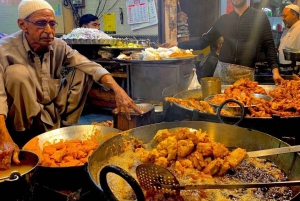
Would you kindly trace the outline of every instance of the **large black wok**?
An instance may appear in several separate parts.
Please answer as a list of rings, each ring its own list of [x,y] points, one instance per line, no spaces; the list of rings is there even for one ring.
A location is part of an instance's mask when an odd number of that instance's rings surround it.
[[[271,117],[252,117],[250,118],[246,117],[241,121],[239,122],[238,126],[246,128],[253,129],[267,133],[277,138],[281,138],[296,139],[296,142],[288,142],[293,143],[300,144],[300,140],[296,135],[300,121],[300,116],[286,117],[282,117],[275,115]],[[232,117],[224,116],[220,119],[217,114],[209,114],[186,108],[175,103],[171,104],[168,102],[164,101],[163,106],[163,117],[165,122],[182,121],[184,120],[217,122],[221,123],[222,122],[230,124],[236,124],[240,119],[240,117]],[[163,91],[163,97],[172,97],[179,98],[183,99],[192,98],[202,99],[202,93],[201,89],[186,90],[185,86],[181,86],[181,84],[177,84],[179,85],[174,85],[167,88]],[[262,87],[268,92],[276,87],[275,85],[259,85]],[[231,85],[222,85],[222,90],[223,90]]]
[[[249,151],[289,146],[288,144],[270,135],[257,131],[231,125],[217,123],[198,121],[182,121],[180,122],[167,122],[140,127],[124,132],[124,134],[128,134],[142,140],[147,144],[152,139],[158,130],[163,129],[167,129],[179,127],[186,127],[198,129],[200,128],[208,133],[212,140],[225,144],[228,147],[239,147],[244,148]],[[126,136],[118,135],[111,138],[98,147],[94,152],[89,159],[87,170],[92,182],[101,190],[103,190],[99,183],[98,172],[108,158],[122,153],[122,139],[127,137]],[[288,175],[289,179],[294,180],[300,179],[300,154],[291,153],[289,154],[285,154],[274,156],[268,156],[267,158],[274,162],[277,165]],[[292,187],[295,197],[300,193],[300,187]]]

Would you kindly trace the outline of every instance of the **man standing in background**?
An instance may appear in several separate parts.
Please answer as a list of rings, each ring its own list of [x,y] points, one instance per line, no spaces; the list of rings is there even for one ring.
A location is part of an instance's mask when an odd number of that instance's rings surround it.
[[[282,12],[282,20],[284,23],[286,28],[283,32],[282,36],[280,40],[279,53],[279,61],[281,65],[288,65],[288,67],[291,63],[291,61],[289,61],[285,60],[284,56],[283,49],[288,48],[295,49],[300,51],[300,23],[299,18],[300,10],[298,6],[293,4],[292,4],[285,7]],[[294,70],[294,71],[298,73],[299,69],[300,62],[297,62],[296,66]]]
[[[79,20],[79,24],[80,28],[89,28],[100,29],[100,25],[98,17],[92,14],[86,14],[82,16],[81,16]]]
[[[224,42],[221,49],[218,63],[214,75],[216,77],[221,77],[223,84],[232,84],[238,79],[247,77],[254,80],[254,70],[257,59],[257,52],[260,47],[264,50],[270,68],[272,69],[273,77],[275,84],[280,84],[283,79],[279,73],[279,64],[277,54],[269,20],[264,12],[264,11],[259,10],[249,7],[246,0],[231,0],[232,5],[234,6],[234,10],[228,14],[222,15],[214,24],[207,33],[203,34],[200,39],[181,42],[177,43],[177,42],[166,43],[161,46],[166,47],[170,47],[178,45],[178,47],[185,49],[204,49],[222,36],[224,37]]]
[[[206,77],[213,77],[214,72],[216,68],[218,61],[219,54],[223,43],[225,38],[221,37],[219,39],[212,44],[210,46],[210,53],[204,57],[201,61],[199,65],[196,66],[196,71],[198,82],[201,83],[201,78]]]

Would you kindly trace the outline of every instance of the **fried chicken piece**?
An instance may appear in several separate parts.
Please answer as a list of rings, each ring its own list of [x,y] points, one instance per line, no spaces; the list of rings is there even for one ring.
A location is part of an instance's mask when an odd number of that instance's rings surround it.
[[[168,130],[169,129],[161,129],[160,131],[159,129],[153,139],[159,142],[163,141],[164,140],[170,136],[171,135]]]
[[[178,161],[180,162],[183,167],[188,168],[193,168],[193,164],[192,161],[191,161],[188,159],[179,159]]]
[[[168,153],[167,149],[168,143],[167,145],[168,141],[166,140],[161,141],[157,146],[157,149],[159,153],[159,156],[163,157],[167,157]]]
[[[50,155],[50,158],[55,159],[53,160],[57,163],[60,163],[62,160],[65,154],[65,152],[66,148],[62,148],[64,149],[57,150],[54,154]]]
[[[167,158],[163,157],[160,157],[155,160],[154,164],[165,168],[168,166],[168,162]]]
[[[225,161],[224,161],[221,166],[217,174],[218,176],[222,176],[225,175],[230,168],[230,166],[229,162]]]
[[[178,145],[176,138],[172,137],[168,137],[170,138],[167,138],[168,147],[167,148],[168,154],[168,158],[167,156],[168,161],[173,160],[175,160],[177,155],[177,150],[178,146],[177,143]]]
[[[190,154],[191,154],[194,149],[194,143],[190,140],[179,140],[178,143],[178,148],[177,153],[178,157],[184,158],[185,157]]]
[[[205,167],[203,171],[205,174],[214,175],[218,172],[223,163],[223,160],[219,158],[216,159],[212,161]]]
[[[197,136],[200,135],[201,135],[201,131],[191,131],[193,132],[188,132],[186,135],[187,139],[191,140],[194,145],[197,145],[200,141],[199,137]]]
[[[43,159],[44,159],[41,164],[42,166],[53,167],[57,167],[59,166],[55,163],[54,159],[51,159],[49,154],[41,154],[43,155]]]
[[[202,132],[202,131],[200,128],[198,132],[197,130],[196,137],[197,135],[199,141],[198,144],[199,142],[206,143],[210,142],[210,139],[206,132]]]
[[[64,142],[64,140],[62,139],[60,139],[59,142],[52,144],[53,147],[58,150],[63,149],[65,147]]]
[[[213,153],[212,144],[210,143],[198,143],[197,146],[197,151],[203,155],[204,157],[207,156],[211,156]]]
[[[147,151],[143,148],[137,148],[136,150],[135,148],[135,153],[136,153],[138,154],[140,159],[142,163],[150,163],[149,160],[149,156],[148,158],[149,152]]]
[[[192,161],[191,161],[188,159],[180,159],[182,160],[177,160],[175,163],[175,171],[179,174],[184,174],[184,173],[187,167],[188,168],[193,168],[193,164]]]
[[[174,137],[169,137],[159,143],[158,148],[159,152],[163,151],[161,150],[166,150],[167,152],[167,157],[168,161],[173,160],[175,160],[177,155],[177,139]]]
[[[247,157],[247,153],[245,149],[239,148],[238,148],[236,149],[229,154],[230,155],[225,158],[226,163],[227,162],[229,162],[230,166],[230,167],[235,168]]]
[[[184,174],[185,169],[179,161],[176,161],[175,164],[175,170],[177,174],[182,174],[180,175]]]
[[[68,155],[64,157],[63,160],[65,162],[69,162],[75,159],[73,156]]]
[[[81,150],[80,149],[77,153],[77,158],[85,158],[87,156],[87,152],[85,152]]]
[[[184,140],[188,138],[187,135],[191,132],[189,128],[183,127],[185,128],[180,128],[174,132],[174,134],[177,140]]]
[[[51,155],[55,153],[57,151],[55,147],[51,145],[44,147],[43,152],[43,153]]]
[[[206,166],[206,162],[205,162],[203,157],[201,153],[200,155],[200,153],[196,151],[197,152],[192,153],[188,158],[193,164],[194,167],[200,171]]]
[[[159,154],[158,150],[157,149],[153,149],[149,152],[148,157],[149,164],[150,163],[154,163],[156,159],[160,157]]]
[[[213,154],[214,158],[221,158],[223,159],[231,153],[229,151],[223,144],[215,142],[213,144],[212,142]]]

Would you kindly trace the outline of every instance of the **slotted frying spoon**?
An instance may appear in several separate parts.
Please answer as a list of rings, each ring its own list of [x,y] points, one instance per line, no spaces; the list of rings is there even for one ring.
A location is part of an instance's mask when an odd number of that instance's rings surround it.
[[[300,185],[300,180],[294,181],[289,181],[266,183],[256,183],[234,184],[212,184],[196,185],[192,185],[180,186],[180,184],[176,178],[168,169],[152,164],[142,164],[136,167],[136,173],[140,184],[145,190],[149,190],[166,193],[179,195],[181,190],[207,189],[212,189],[247,188],[271,187],[280,186],[295,186]],[[287,153],[298,152],[300,151],[300,145],[295,146],[291,146],[278,148],[268,149],[257,151],[247,152],[248,157],[256,157],[272,155]]]
[[[295,186],[300,185],[300,180],[294,181],[273,182],[271,183],[256,183],[234,184],[213,184],[193,185],[189,185],[181,186],[176,178],[168,169],[152,164],[142,164],[137,166],[136,170],[136,174],[140,184],[146,191],[151,191],[163,193],[173,194],[180,195],[180,190],[184,190],[207,189],[223,189],[246,188],[254,188],[265,187],[286,186]]]

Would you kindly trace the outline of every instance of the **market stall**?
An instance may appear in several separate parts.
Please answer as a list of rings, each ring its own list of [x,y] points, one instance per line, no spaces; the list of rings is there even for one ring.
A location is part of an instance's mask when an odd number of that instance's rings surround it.
[[[93,61],[97,62],[110,71],[113,77],[118,80],[120,84],[134,100],[141,100],[162,105],[162,92],[166,87],[183,82],[190,83],[193,77],[194,59],[196,56],[190,50],[186,50],[188,55],[177,55],[170,57],[172,53],[186,52],[175,47],[169,49],[165,48],[154,48],[150,47],[150,40],[146,39],[120,38],[113,38],[97,30],[87,29],[75,29],[69,34],[63,36],[62,39],[85,56]],[[91,103],[100,107],[109,108],[114,108],[115,106],[113,93],[102,88],[98,85],[94,84],[89,94],[91,99]]]

